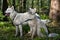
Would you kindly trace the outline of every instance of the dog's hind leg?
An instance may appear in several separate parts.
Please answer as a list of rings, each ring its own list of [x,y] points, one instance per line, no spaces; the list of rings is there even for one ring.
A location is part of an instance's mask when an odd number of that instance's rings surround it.
[[[43,37],[43,35],[40,29],[41,29],[41,28],[37,26],[37,36],[39,37]]]
[[[18,34],[18,26],[16,26],[16,32],[15,36],[19,35]]]
[[[34,26],[32,31],[32,35],[31,37],[33,40],[34,35],[35,37],[36,27]]]
[[[29,24],[30,28],[30,32],[29,30],[28,34],[31,34],[32,32],[33,27],[31,26],[33,25]]]
[[[20,35],[21,38],[23,34],[22,33],[22,25],[19,25]]]

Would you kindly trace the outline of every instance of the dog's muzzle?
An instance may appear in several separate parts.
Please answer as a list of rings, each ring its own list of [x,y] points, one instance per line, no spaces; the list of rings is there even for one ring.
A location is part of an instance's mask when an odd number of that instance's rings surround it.
[[[6,13],[5,16],[9,16],[10,14],[11,13]]]

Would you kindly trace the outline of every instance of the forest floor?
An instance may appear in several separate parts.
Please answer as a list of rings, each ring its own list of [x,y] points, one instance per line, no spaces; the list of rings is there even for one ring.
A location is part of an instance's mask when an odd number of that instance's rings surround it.
[[[9,22],[0,22],[0,40],[21,40],[21,38],[19,36],[15,37],[15,26],[11,24],[13,23]],[[60,38],[60,37],[50,38],[46,39],[48,38],[40,38],[36,37],[32,40],[59,40]],[[51,32],[59,33],[60,35],[60,29],[51,28],[47,28],[49,29],[49,32],[53,33]],[[31,40],[30,37],[28,37],[24,36],[23,40]],[[29,32],[29,30],[26,26],[24,30],[26,30],[23,32],[27,32],[27,29]]]

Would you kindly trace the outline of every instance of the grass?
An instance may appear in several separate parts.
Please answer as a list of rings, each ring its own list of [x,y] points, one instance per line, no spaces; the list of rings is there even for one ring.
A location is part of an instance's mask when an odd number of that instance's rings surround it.
[[[15,37],[15,26],[12,25],[11,23],[8,22],[0,22],[0,40],[21,40],[19,36]],[[47,39],[45,36],[44,38],[35,37],[34,40],[59,40],[60,38],[59,38],[60,36],[52,39],[52,38],[49,38]],[[27,36],[24,36],[24,40],[31,40],[30,37]],[[29,27],[26,27],[26,28],[24,27],[24,30],[25,30],[24,32],[26,32],[27,33],[29,31]],[[49,28],[49,30],[53,31],[53,30],[56,30],[54,29],[52,30],[52,28]],[[60,33],[60,31],[59,30],[55,32]],[[24,25],[25,27],[26,25]],[[27,25],[27,26],[29,26]],[[28,31],[27,31],[28,30]]]

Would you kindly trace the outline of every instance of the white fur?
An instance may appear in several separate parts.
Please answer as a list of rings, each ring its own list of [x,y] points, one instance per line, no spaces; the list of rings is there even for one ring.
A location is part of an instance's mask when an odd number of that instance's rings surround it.
[[[37,35],[40,37],[44,37],[44,35],[41,31],[41,28],[43,28],[45,33],[48,34],[48,30],[44,22],[43,23],[40,19],[36,18],[37,28],[36,26],[37,30],[36,28],[37,31]]]
[[[50,22],[50,20],[48,19],[43,19],[45,20],[41,19],[42,22],[45,23],[45,24]]]
[[[44,22],[42,21],[36,16],[37,17],[30,21],[30,23],[31,25],[30,26],[31,28],[29,29],[31,29],[29,33],[32,33],[32,39],[36,33],[39,37],[44,37],[44,35],[47,36],[48,34],[48,30]],[[45,34],[41,32],[41,28],[43,28],[45,33],[47,34]]]
[[[20,36],[24,35],[23,34],[22,29],[22,24],[27,24],[28,23],[30,27],[30,31],[34,30],[35,30],[35,25],[32,23],[36,22],[32,20],[25,22],[27,19],[34,19],[35,17],[36,16],[37,16],[35,12],[36,12],[36,9],[35,8],[33,9],[30,8],[28,12],[22,13],[18,13],[15,11],[13,5],[12,7],[8,7],[6,11],[5,12],[6,14],[10,13],[10,17],[13,22],[13,23],[16,27],[16,37],[18,34],[18,27],[20,30]],[[34,33],[34,31],[32,35],[33,37]],[[32,27],[33,27],[33,28],[32,29]],[[30,32],[30,33],[31,33],[32,32]]]
[[[28,32],[32,34],[31,38],[32,37],[33,39],[33,35],[34,36],[36,31],[37,31],[37,35],[42,37],[43,35],[43,34],[40,30],[40,28],[44,28],[45,32],[48,33],[48,31],[46,25],[38,18],[39,16],[36,12],[35,14],[36,10],[35,8],[33,9],[29,8],[29,11],[24,13],[18,13],[15,11],[13,5],[12,7],[8,7],[6,11],[4,12],[8,14],[9,13],[10,13],[10,17],[13,22],[13,23],[16,27],[16,37],[18,34],[18,27],[20,30],[20,36],[24,35],[23,34],[22,29],[22,24],[28,24],[30,27],[30,32]],[[26,22],[25,21],[29,19],[33,19],[31,20],[30,20]]]

